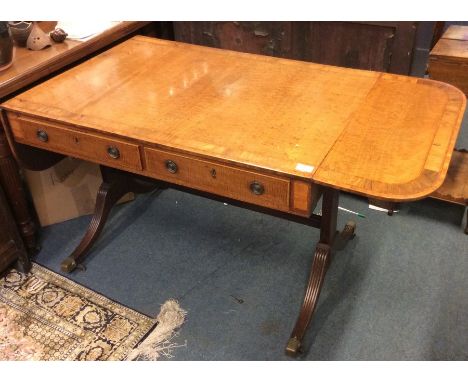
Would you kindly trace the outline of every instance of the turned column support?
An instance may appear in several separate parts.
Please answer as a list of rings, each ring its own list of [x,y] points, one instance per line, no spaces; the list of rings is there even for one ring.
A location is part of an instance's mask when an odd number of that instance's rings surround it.
[[[20,175],[18,164],[25,168],[38,171],[47,169],[63,159],[63,155],[50,152],[16,143],[12,136],[10,126],[4,110],[0,110],[1,115],[0,138],[0,183],[3,187],[26,248],[30,254],[36,253],[39,248],[36,236],[37,228],[32,216],[27,200],[27,193]]]
[[[3,128],[0,126],[0,183],[4,190],[15,220],[18,226],[20,234],[29,253],[33,253],[37,251],[38,247],[36,239],[36,226],[30,213],[22,180],[20,176],[19,169],[13,157]]]
[[[465,226],[464,233],[468,235],[468,207],[466,210],[466,222]]]

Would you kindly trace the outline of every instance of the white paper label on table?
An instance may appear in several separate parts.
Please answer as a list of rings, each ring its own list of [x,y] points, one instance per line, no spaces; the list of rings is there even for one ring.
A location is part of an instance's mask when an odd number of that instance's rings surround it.
[[[312,173],[315,167],[313,166],[300,163],[298,163],[295,168],[298,171],[309,173]]]

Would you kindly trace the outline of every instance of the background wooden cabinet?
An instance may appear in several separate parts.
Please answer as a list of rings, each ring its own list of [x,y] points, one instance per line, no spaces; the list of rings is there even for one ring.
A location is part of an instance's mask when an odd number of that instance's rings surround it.
[[[414,22],[173,22],[174,40],[214,47],[246,52],[315,62],[332,65],[404,74],[410,73],[414,53],[418,23]]]

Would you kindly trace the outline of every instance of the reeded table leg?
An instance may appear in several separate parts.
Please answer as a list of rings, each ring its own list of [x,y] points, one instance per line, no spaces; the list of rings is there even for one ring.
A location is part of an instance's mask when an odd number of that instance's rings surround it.
[[[299,315],[285,350],[287,355],[292,356],[297,356],[301,351],[302,341],[316,307],[322,287],[326,272],[330,263],[332,248],[336,236],[336,225],[338,206],[338,191],[331,189],[325,189],[323,194],[322,209],[322,215],[320,240],[316,247],[309,277],[303,302]],[[354,237],[355,226],[354,222],[348,222],[340,235],[340,239],[346,241]]]
[[[304,299],[297,321],[287,345],[286,350],[286,355],[295,356],[301,349],[301,343],[316,307],[325,275],[330,259],[331,250],[330,246],[326,244],[318,243],[316,247],[315,253]]]
[[[61,266],[61,270],[65,272],[71,272],[76,268],[78,263],[82,262],[92,246],[98,238],[103,229],[112,208],[124,195],[130,192],[139,193],[144,193],[152,191],[158,188],[158,184],[119,170],[101,166],[101,170],[103,177],[103,181],[98,192],[96,202],[94,215],[83,238],[72,254],[62,261]]]

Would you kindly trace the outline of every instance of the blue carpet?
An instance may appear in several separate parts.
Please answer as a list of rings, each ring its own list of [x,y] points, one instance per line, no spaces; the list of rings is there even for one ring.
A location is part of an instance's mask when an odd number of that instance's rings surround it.
[[[287,360],[284,349],[299,310],[315,244],[319,237],[319,230],[172,190],[167,190],[159,195],[141,195],[134,202],[116,207],[101,237],[86,261],[87,271],[73,273],[68,277],[122,303],[151,316],[157,315],[161,303],[170,298],[177,298],[189,314],[176,342],[188,344],[175,351],[175,360]],[[357,236],[344,250],[337,252],[328,271],[316,313],[305,341],[306,352],[301,359],[317,360],[468,360],[468,276],[468,237],[461,231],[464,208],[429,199],[405,204],[393,217],[368,209],[367,199],[344,194],[340,200],[340,206],[366,214],[366,219],[357,218]],[[36,258],[37,262],[59,272],[61,260],[78,244],[90,218],[82,217],[42,229],[42,250]],[[339,227],[355,216],[339,211]],[[466,125],[457,145],[466,147]]]

